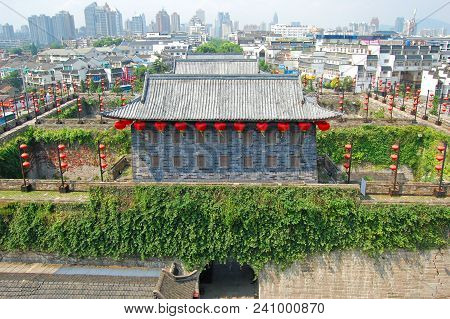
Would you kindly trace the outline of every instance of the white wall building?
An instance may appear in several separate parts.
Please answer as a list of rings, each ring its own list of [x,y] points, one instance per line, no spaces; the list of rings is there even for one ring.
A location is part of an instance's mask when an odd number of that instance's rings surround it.
[[[284,38],[302,38],[306,37],[309,31],[309,26],[295,26],[283,24],[276,24],[271,26],[271,32],[278,34],[279,34]]]

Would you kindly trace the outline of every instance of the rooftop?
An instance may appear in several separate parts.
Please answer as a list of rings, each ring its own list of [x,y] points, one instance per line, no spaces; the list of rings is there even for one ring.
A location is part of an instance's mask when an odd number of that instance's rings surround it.
[[[310,121],[323,120],[338,117],[342,114],[321,108],[315,100],[304,98],[298,76],[283,75],[177,75],[147,75],[145,80],[143,93],[142,97],[134,100],[126,106],[118,108],[104,115],[110,118],[155,121],[161,120],[168,121],[213,121],[217,120],[230,121],[302,121]]]
[[[207,59],[196,59],[190,60],[180,60],[176,61],[175,68],[175,74],[203,74],[208,75],[243,74],[258,74],[259,72],[258,62],[256,60],[242,59],[233,59],[229,60],[225,59],[217,59],[213,60]]]

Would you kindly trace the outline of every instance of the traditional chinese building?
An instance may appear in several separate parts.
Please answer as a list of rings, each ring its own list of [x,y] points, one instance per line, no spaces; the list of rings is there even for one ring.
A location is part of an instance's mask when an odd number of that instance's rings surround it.
[[[135,181],[199,181],[203,182],[234,181],[238,182],[301,181],[309,183],[318,182],[317,164],[316,129],[328,130],[329,125],[326,121],[341,115],[320,107],[315,99],[303,96],[301,83],[297,76],[249,75],[172,75],[147,75],[145,81],[142,95],[124,107],[116,109],[104,115],[118,120],[115,125],[117,129],[123,129],[130,124],[132,133],[132,159],[133,177]]]

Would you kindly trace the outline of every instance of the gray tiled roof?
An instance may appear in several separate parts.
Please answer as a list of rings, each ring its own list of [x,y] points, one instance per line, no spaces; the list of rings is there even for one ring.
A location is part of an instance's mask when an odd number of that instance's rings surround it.
[[[207,74],[211,75],[236,74],[258,74],[259,72],[258,62],[255,60],[244,59],[226,60],[213,60],[195,59],[193,60],[180,60],[176,61],[175,68],[175,74]]]
[[[200,120],[209,121],[219,120],[228,121],[279,121],[322,120],[338,117],[342,114],[322,108],[314,101],[304,99],[301,85],[297,76],[283,75],[220,75],[210,76],[188,75],[147,75],[144,86],[144,95],[140,98],[136,99],[126,106],[118,108],[103,115],[110,118],[152,121],[162,120],[167,121],[196,121]]]

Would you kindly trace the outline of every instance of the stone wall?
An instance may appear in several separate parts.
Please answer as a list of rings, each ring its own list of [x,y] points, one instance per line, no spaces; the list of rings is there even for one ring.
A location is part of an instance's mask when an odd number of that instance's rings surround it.
[[[400,183],[399,186],[400,194],[407,196],[431,196],[434,194],[434,190],[439,186],[437,184],[429,183],[420,183]],[[367,186],[366,191],[367,194],[376,195],[385,195],[389,194],[389,188],[392,187],[392,182],[367,182]],[[444,189],[448,192],[448,185],[444,184]]]
[[[132,128],[132,155],[133,177],[136,181],[259,181],[295,181],[312,183],[317,182],[317,158],[315,125],[306,133],[301,133],[297,126],[292,125],[289,131],[282,134],[276,130],[276,126],[272,124],[268,131],[263,135],[255,130],[255,124],[247,124],[246,132],[240,134],[232,129],[230,123],[227,130],[223,132],[218,132],[209,124],[209,129],[202,134],[204,141],[200,141],[199,134],[193,126],[189,125],[186,131],[180,136],[178,141],[173,137],[178,134],[173,125],[168,125],[163,133],[157,132],[153,126],[148,125],[144,131],[137,131]],[[204,156],[205,166],[201,168],[198,164],[198,155]],[[251,143],[244,142],[245,134],[250,134]],[[273,167],[268,166],[268,157],[275,160]],[[244,164],[248,157],[252,158],[250,167]],[[275,136],[276,141],[268,143],[269,136]],[[181,163],[177,168],[174,164],[176,157]],[[220,165],[226,156],[227,165]],[[220,139],[226,139],[225,143]]]
[[[384,254],[376,259],[367,256],[359,252],[335,252],[308,258],[304,261],[299,261],[284,271],[276,269],[272,266],[266,266],[259,274],[259,299],[289,298],[334,299],[359,298],[450,298],[450,286],[448,265],[450,264],[450,249],[440,251],[436,250],[420,252],[407,252],[403,251]]]

